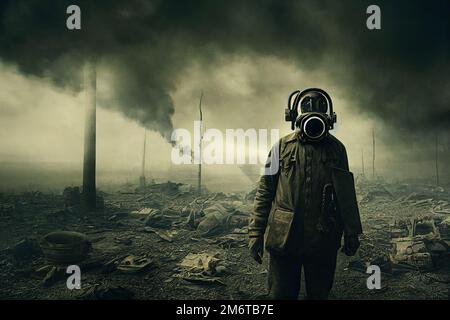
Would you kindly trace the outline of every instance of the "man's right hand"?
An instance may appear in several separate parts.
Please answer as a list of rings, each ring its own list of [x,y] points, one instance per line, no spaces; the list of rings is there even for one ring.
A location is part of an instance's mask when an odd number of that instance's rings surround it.
[[[263,236],[259,236],[261,237],[254,237],[250,238],[249,243],[249,249],[252,256],[259,264],[262,264],[263,251],[263,243],[264,241]]]

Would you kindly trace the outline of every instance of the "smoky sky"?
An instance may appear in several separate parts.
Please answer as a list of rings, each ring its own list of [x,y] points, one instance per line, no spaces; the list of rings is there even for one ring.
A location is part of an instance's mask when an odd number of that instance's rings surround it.
[[[112,87],[108,95],[98,97],[103,105],[120,111],[126,116],[167,137],[172,129],[172,118],[175,108],[171,95],[181,74],[194,62],[213,70],[223,55],[262,56],[275,57],[293,63],[307,75],[325,71],[331,79],[361,111],[379,119],[391,129],[403,133],[397,136],[426,135],[438,129],[442,130],[450,127],[450,71],[449,64],[450,2],[445,0],[423,1],[281,1],[271,0],[249,1],[147,1],[141,0],[119,1],[62,1],[40,0],[18,1],[0,1],[0,58],[5,63],[15,65],[22,73],[50,79],[57,85],[77,92],[82,89],[82,67],[85,61],[92,60],[110,69]],[[72,4],[80,5],[82,30],[70,31],[66,29],[66,7]],[[377,4],[381,9],[382,30],[368,30],[366,26],[366,8],[371,4]]]

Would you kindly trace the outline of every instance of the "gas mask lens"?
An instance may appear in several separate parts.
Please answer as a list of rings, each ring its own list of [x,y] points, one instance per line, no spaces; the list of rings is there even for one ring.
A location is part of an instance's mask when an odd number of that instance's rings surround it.
[[[301,102],[300,108],[302,113],[314,112],[323,113],[327,113],[328,111],[328,104],[325,97],[323,95],[316,93],[310,93],[310,94],[302,99]]]

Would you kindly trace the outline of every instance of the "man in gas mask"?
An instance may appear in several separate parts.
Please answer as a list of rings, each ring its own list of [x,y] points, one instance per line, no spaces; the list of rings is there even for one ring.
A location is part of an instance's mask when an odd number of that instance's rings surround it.
[[[325,91],[313,88],[302,91],[296,91],[290,95],[286,112],[286,120],[291,121],[294,132],[282,138],[271,150],[264,174],[261,178],[254,201],[254,211],[251,217],[249,227],[249,249],[255,260],[261,264],[264,248],[270,253],[268,279],[270,297],[276,299],[297,299],[300,288],[301,270],[304,270],[307,298],[312,299],[326,299],[332,287],[338,250],[341,245],[341,238],[344,233],[343,252],[349,256],[354,255],[359,247],[358,236],[362,231],[352,175],[349,171],[346,150],[343,144],[328,132],[336,121],[331,99]],[[297,112],[300,105],[301,113]]]

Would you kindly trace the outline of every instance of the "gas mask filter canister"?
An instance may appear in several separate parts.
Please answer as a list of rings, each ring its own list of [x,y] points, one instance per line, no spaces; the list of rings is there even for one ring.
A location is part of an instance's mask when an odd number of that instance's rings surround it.
[[[302,138],[306,140],[313,141],[318,141],[325,137],[328,133],[329,128],[326,117],[320,113],[307,113],[299,116],[296,122],[296,127],[300,130]]]

